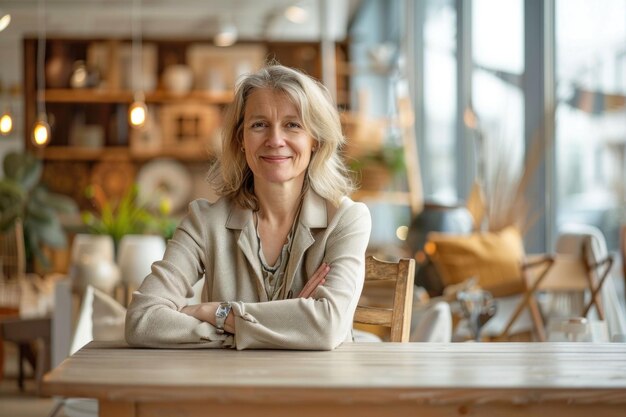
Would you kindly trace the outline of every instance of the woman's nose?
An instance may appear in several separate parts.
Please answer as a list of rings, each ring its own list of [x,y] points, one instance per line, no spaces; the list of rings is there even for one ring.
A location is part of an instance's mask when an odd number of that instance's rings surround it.
[[[266,145],[272,147],[278,147],[284,145],[284,133],[280,127],[281,126],[273,126],[269,131],[268,136],[266,141]]]

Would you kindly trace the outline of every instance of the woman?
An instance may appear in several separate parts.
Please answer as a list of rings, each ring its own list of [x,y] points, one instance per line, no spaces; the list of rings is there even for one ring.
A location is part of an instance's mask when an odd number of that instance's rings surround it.
[[[204,200],[193,201],[186,216],[169,242],[163,260],[153,264],[151,273],[133,296],[126,318],[126,338],[129,345],[155,347],[235,347],[239,349],[309,349],[330,350],[351,338],[352,319],[364,281],[364,256],[371,229],[370,215],[365,205],[351,201],[347,196],[353,190],[338,152],[344,141],[337,111],[324,87],[309,77],[287,67],[272,65],[244,78],[237,84],[234,101],[226,113],[223,135],[223,155],[210,174],[221,198],[212,204]],[[187,305],[187,298],[193,295],[192,285],[205,276],[201,304]]]

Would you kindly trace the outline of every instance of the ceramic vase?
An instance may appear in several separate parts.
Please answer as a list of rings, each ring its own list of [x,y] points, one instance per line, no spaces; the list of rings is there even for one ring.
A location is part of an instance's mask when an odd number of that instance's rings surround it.
[[[131,289],[135,289],[139,287],[147,275],[150,274],[152,263],[162,259],[165,252],[165,241],[161,236],[151,235],[125,235],[120,242],[118,250],[118,263],[121,273],[123,282]]]
[[[177,94],[185,94],[191,90],[193,82],[193,72],[187,65],[171,65],[166,67],[163,74],[163,85],[168,91]]]
[[[119,269],[115,263],[96,254],[83,254],[77,261],[73,263],[70,269],[70,274],[74,290],[82,294],[86,289],[88,284],[108,294],[112,294],[115,288],[118,284],[120,280],[120,273]]]

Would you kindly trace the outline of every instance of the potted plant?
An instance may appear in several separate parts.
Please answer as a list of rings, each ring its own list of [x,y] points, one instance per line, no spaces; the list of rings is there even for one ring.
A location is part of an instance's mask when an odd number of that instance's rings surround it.
[[[5,231],[14,225],[17,219],[21,219],[23,226],[27,269],[33,270],[35,260],[39,262],[46,270],[49,266],[49,261],[41,249],[42,244],[57,248],[67,247],[67,237],[60,220],[60,213],[77,213],[77,205],[71,198],[48,191],[44,185],[40,183],[43,170],[43,162],[30,153],[10,152],[5,156],[2,167],[4,175],[0,182],[0,231]]]
[[[398,174],[405,170],[404,149],[399,145],[392,143],[385,143],[377,149],[366,153],[352,160],[350,164],[350,169],[356,173],[360,187],[366,190],[379,191],[387,187],[391,180]]]
[[[95,234],[104,234],[109,235],[113,238],[116,249],[124,235],[157,234],[168,240],[172,236],[177,224],[175,220],[169,217],[170,211],[167,200],[161,201],[158,207],[151,208],[139,201],[139,191],[137,185],[132,185],[119,201],[112,201],[106,198],[102,189],[95,185],[90,185],[86,191],[87,197],[91,200],[96,208],[96,211],[84,211],[81,216],[84,224],[88,227],[89,232]]]

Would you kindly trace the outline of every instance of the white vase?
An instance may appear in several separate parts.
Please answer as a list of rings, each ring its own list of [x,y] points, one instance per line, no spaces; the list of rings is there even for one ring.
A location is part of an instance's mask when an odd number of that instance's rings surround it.
[[[161,236],[151,235],[125,235],[120,242],[118,250],[118,263],[121,273],[123,282],[132,289],[138,288],[141,284],[146,276],[150,274],[152,263],[162,259],[165,252],[165,241]]]
[[[77,261],[73,262],[70,270],[70,274],[72,281],[72,285],[75,290],[82,294],[86,289],[88,284],[108,294],[112,294],[115,288],[118,284],[120,280],[120,271],[116,264],[111,260],[106,259],[96,254],[82,254]]]
[[[79,259],[85,255],[97,255],[101,258],[114,263],[114,243],[112,237],[108,235],[80,234],[77,234],[73,240],[71,252],[71,262],[76,263]]]

